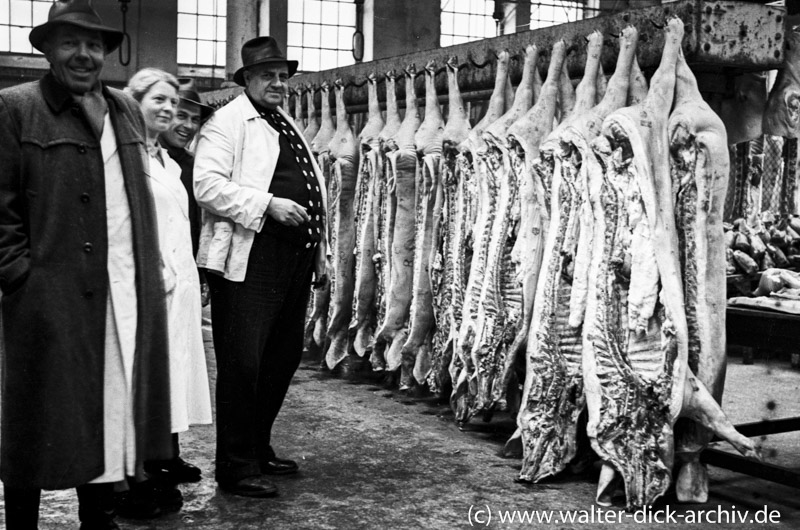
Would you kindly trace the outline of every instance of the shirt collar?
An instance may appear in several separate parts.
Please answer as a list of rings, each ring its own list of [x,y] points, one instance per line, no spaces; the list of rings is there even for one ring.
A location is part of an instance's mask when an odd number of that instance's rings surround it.
[[[246,90],[245,93],[248,99],[253,106],[256,111],[260,114],[265,114],[271,116],[277,116],[278,112],[277,109],[271,109],[264,106],[256,102],[250,95]]]

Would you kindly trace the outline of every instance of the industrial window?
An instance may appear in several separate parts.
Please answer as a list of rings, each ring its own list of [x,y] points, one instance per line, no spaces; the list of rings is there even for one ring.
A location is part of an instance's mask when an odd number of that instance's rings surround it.
[[[356,63],[352,53],[353,45],[353,38],[356,28],[356,3],[352,0],[291,0],[288,4],[287,58],[299,61],[299,71],[316,71],[350,65]]]
[[[598,11],[587,6],[586,0],[550,0],[540,1],[532,0],[530,7],[530,29],[536,29],[575,21],[595,16]]]
[[[186,65],[224,68],[226,59],[226,0],[178,0],[177,61],[180,65]]]
[[[52,4],[52,0],[0,0],[0,52],[23,53],[27,54],[38,53],[31,45],[28,39],[31,28],[47,21],[48,12]]]
[[[448,46],[490,37],[497,37],[497,24],[492,15],[495,7],[495,0],[441,0],[441,11],[440,42],[441,46]]]

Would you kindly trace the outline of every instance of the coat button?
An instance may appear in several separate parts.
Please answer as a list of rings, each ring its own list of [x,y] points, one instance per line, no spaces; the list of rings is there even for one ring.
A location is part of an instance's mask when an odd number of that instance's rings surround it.
[[[78,149],[81,154],[85,154],[87,150],[87,146],[85,144],[81,144]]]
[[[86,242],[83,247],[85,253],[92,253],[93,249],[93,245],[91,243],[87,242]]]
[[[80,197],[81,202],[86,203],[87,203],[90,201],[90,197],[88,193],[82,193]]]
[[[86,290],[84,293],[84,298],[89,299],[91,299],[93,296],[93,291],[91,290]]]
[[[311,247],[311,243],[307,243],[306,246],[307,249]]]

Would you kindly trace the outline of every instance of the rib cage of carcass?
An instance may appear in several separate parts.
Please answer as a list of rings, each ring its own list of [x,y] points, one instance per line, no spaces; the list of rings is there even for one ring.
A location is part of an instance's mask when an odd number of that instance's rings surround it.
[[[603,462],[596,501],[608,505],[618,484],[624,486],[628,508],[653,503],[674,480],[679,501],[702,502],[708,498],[708,475],[698,456],[715,434],[749,457],[759,458],[755,445],[735,430],[719,407],[724,377],[725,257],[721,218],[728,173],[725,127],[700,96],[695,80],[682,55],[683,23],[676,18],[665,24],[663,57],[649,87],[636,59],[638,31],[629,25],[616,36],[616,68],[607,80],[601,64],[605,37],[597,31],[587,36],[583,75],[575,90],[567,74],[567,44],[557,40],[547,52],[532,45],[513,57],[507,50],[497,53],[494,88],[482,119],[472,127],[458,83],[459,66],[453,57],[438,71],[434,62],[424,66],[424,120],[418,107],[415,66],[404,68],[405,114],[399,117],[394,73],[386,74],[386,116],[381,115],[375,73],[368,77],[369,113],[358,137],[350,127],[343,100],[344,86],[337,84],[335,129],[330,114],[327,86],[323,86],[322,119],[312,146],[328,181],[331,292],[316,291],[308,332],[326,351],[331,368],[351,353],[369,357],[374,370],[401,371],[401,389],[423,384],[439,394],[451,389],[450,401],[459,422],[505,410],[516,415],[518,428],[508,445],[521,447],[523,459],[519,479],[534,482],[590,460],[589,444]],[[435,78],[442,70],[447,78],[447,122],[440,111]],[[509,79],[509,62],[517,60],[522,76],[514,94]],[[544,83],[540,76],[540,55],[548,59]],[[307,130],[315,126],[310,111]]]

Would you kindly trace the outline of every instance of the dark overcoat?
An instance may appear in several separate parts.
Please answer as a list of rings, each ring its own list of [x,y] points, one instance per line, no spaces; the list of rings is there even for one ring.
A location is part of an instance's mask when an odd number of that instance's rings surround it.
[[[0,478],[7,486],[52,489],[74,487],[98,477],[104,472],[103,423],[104,342],[108,288],[107,263],[108,246],[106,216],[104,164],[99,141],[78,105],[50,73],[44,79],[0,91],[0,283],[5,346],[3,363],[2,414],[0,445]],[[133,387],[137,461],[170,457],[169,386],[164,292],[154,207],[146,173],[145,125],[136,101],[121,92],[103,87],[116,137],[131,214],[138,308]]]

